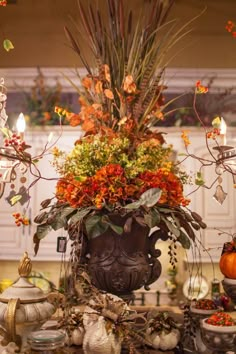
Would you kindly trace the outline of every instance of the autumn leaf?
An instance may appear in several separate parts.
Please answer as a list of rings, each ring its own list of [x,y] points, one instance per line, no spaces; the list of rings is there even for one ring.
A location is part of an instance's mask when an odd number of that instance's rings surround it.
[[[13,43],[8,39],[5,39],[3,42],[3,46],[4,48],[7,52],[11,50],[12,49],[14,49]]]

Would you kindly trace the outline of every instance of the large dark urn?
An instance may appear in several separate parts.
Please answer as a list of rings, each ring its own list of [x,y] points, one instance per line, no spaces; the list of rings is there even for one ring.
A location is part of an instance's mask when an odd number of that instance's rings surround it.
[[[158,279],[161,273],[161,262],[155,258],[160,257],[161,251],[155,248],[156,241],[160,238],[164,240],[167,238],[167,233],[162,230],[158,230],[150,234],[150,228],[139,223],[133,218],[129,231],[124,232],[120,235],[115,233],[110,227],[106,232],[91,240],[89,240],[84,248],[82,259],[87,263],[92,282],[98,289],[111,293],[128,300],[132,297],[132,291],[143,287],[148,288],[149,285]],[[127,218],[116,215],[110,217],[115,223],[124,226]]]

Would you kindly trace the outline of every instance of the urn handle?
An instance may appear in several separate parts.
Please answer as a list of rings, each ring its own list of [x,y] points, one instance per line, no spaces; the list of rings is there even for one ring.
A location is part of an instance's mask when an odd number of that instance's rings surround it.
[[[21,338],[16,333],[16,311],[18,307],[19,309],[20,303],[20,299],[18,298],[14,299],[10,299],[8,302],[6,316],[6,337],[4,338],[7,343],[6,344],[10,343],[8,342],[13,342],[20,346],[21,342]]]

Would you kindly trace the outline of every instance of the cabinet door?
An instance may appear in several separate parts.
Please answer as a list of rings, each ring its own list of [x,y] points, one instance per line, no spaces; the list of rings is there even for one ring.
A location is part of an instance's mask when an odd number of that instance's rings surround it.
[[[58,177],[54,167],[52,165],[52,156],[49,152],[38,162],[37,166],[42,176],[38,182],[33,187],[31,191],[32,198],[31,205],[32,208],[31,213],[32,222],[36,215],[40,212],[40,205],[42,201],[49,198],[53,198],[55,192],[55,188]],[[61,260],[62,254],[57,252],[57,237],[62,236],[67,237],[67,234],[64,230],[52,231],[40,242],[40,245],[36,260]],[[65,132],[55,145],[63,150],[68,151],[71,149],[76,138],[72,132]],[[47,141],[47,135],[42,133],[36,136],[32,135],[35,156],[40,156],[41,153]],[[33,236],[36,229],[36,224],[32,223],[31,228],[29,228],[29,237],[28,241],[30,244],[31,249],[33,249]],[[68,240],[66,254],[69,254],[70,248],[70,243]],[[35,178],[31,175],[32,180]]]
[[[222,205],[214,199],[214,196],[217,184],[217,175],[215,169],[215,164],[209,165],[202,169],[206,187],[201,187],[197,190],[197,186],[193,183],[185,187],[185,195],[188,195],[191,200],[190,209],[202,216],[203,220],[207,225],[207,229],[196,232],[199,243],[197,248],[188,253],[188,260],[192,261],[196,258],[204,262],[218,261],[222,251],[223,243],[231,239],[230,234],[236,232],[236,221],[234,215],[234,211],[236,206],[235,197],[235,191],[233,187],[233,183],[231,174],[225,172],[222,176],[222,187],[227,195],[225,200]],[[202,130],[196,131],[190,127],[189,132],[190,143],[189,148],[189,153],[197,157],[205,159],[205,162],[212,159],[210,153],[216,154],[214,149],[215,143],[211,140],[208,141],[210,152],[207,150],[204,131]],[[180,135],[181,131],[176,132],[170,131],[167,135],[166,140],[171,143],[180,155],[178,158],[180,161],[185,157],[182,155],[185,151]],[[199,169],[201,165],[198,160],[190,157],[184,161],[186,172],[192,174],[192,178],[194,179],[195,174]]]
[[[0,200],[1,235],[0,238],[0,259],[20,259],[26,250],[32,258],[34,251],[33,236],[36,229],[36,225],[33,221],[35,216],[40,212],[40,203],[45,199],[53,197],[55,189],[56,181],[58,177],[56,172],[50,162],[53,159],[48,150],[39,161],[37,167],[42,176],[29,190],[30,198],[30,203],[22,206],[18,203],[13,207],[6,202],[5,198],[9,196],[11,189],[10,184],[6,184],[4,196]],[[57,236],[67,236],[66,233],[59,230],[58,232],[52,231],[46,238],[41,241],[39,251],[36,260],[47,260],[51,261],[60,260],[63,254],[56,252],[57,244]],[[30,152],[32,156],[40,156],[47,143],[48,137],[50,130],[42,130],[28,131],[26,135],[27,144],[31,145]],[[70,150],[73,146],[74,141],[80,137],[80,131],[75,137],[75,131],[70,130],[64,132],[56,144],[59,148],[66,150]],[[12,213],[17,212],[24,213],[25,209],[27,216],[31,219],[32,223],[28,226],[16,227]],[[37,179],[35,170],[33,170],[34,176],[30,173],[26,173],[27,184],[32,183]],[[21,185],[18,178],[14,181],[16,193]],[[70,249],[68,241],[67,254],[69,254]],[[56,131],[55,136],[58,136]]]
[[[236,206],[235,203],[232,175],[228,173],[224,173],[222,176],[222,181],[221,186],[226,194],[226,198],[222,204],[218,202],[214,196],[215,194],[217,185],[219,184],[217,180],[218,175],[216,174],[215,165],[203,167],[203,172],[206,188],[202,187],[194,194],[194,206],[196,211],[200,214],[207,225],[207,229],[201,231],[201,241],[205,249],[201,254],[202,259],[210,261],[209,254],[214,261],[218,261],[222,251],[223,244],[231,239],[231,235],[235,232],[236,227],[235,222],[234,211]],[[194,149],[195,154],[206,159],[209,157],[205,147],[200,147]]]
[[[26,249],[27,238],[26,233],[26,227],[17,227],[14,222],[14,219],[12,215],[15,212],[21,212],[21,208],[19,204],[13,207],[7,202],[5,198],[7,198],[12,190],[9,184],[6,184],[4,194],[0,201],[0,216],[1,224],[0,247],[0,259],[7,259],[16,260],[21,257]],[[15,180],[15,188],[16,192],[19,186]]]

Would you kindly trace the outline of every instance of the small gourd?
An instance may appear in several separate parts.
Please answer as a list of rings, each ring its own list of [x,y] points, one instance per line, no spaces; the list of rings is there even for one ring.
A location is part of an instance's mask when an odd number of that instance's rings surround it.
[[[180,337],[180,333],[178,329],[172,329],[169,333],[165,333],[165,331],[162,331],[160,335],[160,338],[159,349],[164,350],[170,350],[174,349],[177,345],[179,341]]]
[[[178,329],[172,328],[171,331],[167,332],[166,331],[156,332],[150,333],[150,331],[147,331],[146,339],[149,341],[154,349],[169,350],[170,350],[174,349],[177,345],[179,341],[180,337],[180,333]]]
[[[220,259],[219,266],[222,273],[225,277],[232,279],[236,279],[236,252],[226,252],[224,253],[223,253]]]
[[[77,327],[79,328],[74,329],[71,336],[72,342],[74,345],[81,346],[83,344],[84,332],[85,332],[83,328],[81,327]]]
[[[160,341],[160,337],[157,332],[149,333],[149,331],[147,331],[147,333],[146,337],[147,341],[151,343],[151,344],[154,349],[159,349]]]

